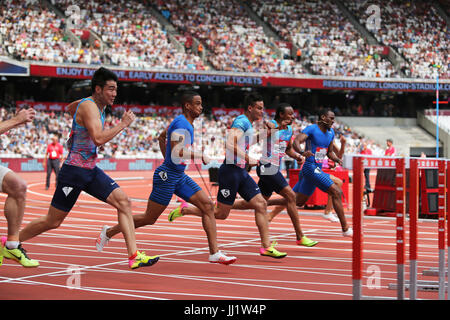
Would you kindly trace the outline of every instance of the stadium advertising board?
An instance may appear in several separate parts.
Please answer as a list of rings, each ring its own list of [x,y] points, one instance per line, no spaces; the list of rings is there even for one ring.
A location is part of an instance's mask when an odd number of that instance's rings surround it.
[[[436,84],[433,79],[428,80],[408,79],[380,79],[341,77],[306,76],[302,77],[287,77],[275,75],[239,74],[224,72],[181,72],[159,71],[144,71],[124,69],[112,69],[117,75],[120,81],[143,82],[156,82],[160,83],[224,85],[230,86],[285,87],[317,89],[340,90],[390,91],[431,92],[436,90]],[[30,64],[30,76],[55,77],[81,79],[90,79],[97,68],[60,65],[62,66],[35,64]],[[441,81],[439,89],[442,91],[450,91],[450,81]]]
[[[6,57],[0,57],[0,76],[29,76],[29,69],[27,64],[12,60]]]

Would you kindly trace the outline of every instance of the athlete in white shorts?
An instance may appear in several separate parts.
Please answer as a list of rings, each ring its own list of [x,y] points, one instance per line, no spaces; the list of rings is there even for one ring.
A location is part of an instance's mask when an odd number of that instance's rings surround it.
[[[16,261],[25,267],[35,267],[39,266],[39,262],[35,260],[30,259],[21,245],[19,239],[19,231],[22,221],[24,213],[27,188],[26,182],[14,172],[8,168],[0,166],[0,191],[8,195],[5,201],[4,208],[4,212],[7,222],[8,229],[7,232],[7,237],[1,237],[0,246],[0,266],[4,257]],[[28,109],[22,109],[12,118],[0,123],[0,135],[11,129],[24,124],[33,120],[35,116],[35,110],[30,108]]]

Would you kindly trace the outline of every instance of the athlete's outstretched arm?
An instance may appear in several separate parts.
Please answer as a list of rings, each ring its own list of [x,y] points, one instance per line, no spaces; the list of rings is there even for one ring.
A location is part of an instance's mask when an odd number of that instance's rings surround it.
[[[27,122],[29,122],[33,120],[35,116],[35,110],[31,108],[27,109],[21,109],[13,118],[0,122],[0,134],[2,134],[10,130],[11,129],[23,124]]]
[[[87,100],[80,104],[77,115],[76,120],[78,124],[84,126],[88,131],[91,138],[97,147],[98,146],[102,145],[114,138],[120,132],[127,127],[134,121],[135,117],[134,113],[130,111],[126,111],[122,116],[121,121],[117,125],[105,130],[103,128],[98,107],[94,102]]]

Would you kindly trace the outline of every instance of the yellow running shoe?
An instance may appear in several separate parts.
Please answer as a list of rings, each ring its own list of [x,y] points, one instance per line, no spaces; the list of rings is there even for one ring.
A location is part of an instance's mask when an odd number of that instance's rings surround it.
[[[319,241],[314,241],[310,239],[305,236],[303,236],[300,240],[296,240],[296,244],[298,245],[302,245],[307,247],[311,247],[316,245],[318,242]]]
[[[277,242],[275,240],[269,248],[260,248],[260,255],[263,256],[267,256],[272,257],[278,259],[283,258],[287,256],[287,253],[283,252],[279,252],[279,251],[275,249],[275,247],[277,244]]]
[[[129,268],[134,269],[145,266],[150,266],[154,264],[159,260],[159,256],[154,256],[150,257],[145,255],[145,252],[141,252],[137,251],[135,258],[129,259]]]
[[[182,209],[188,206],[187,202],[183,201],[182,202],[180,206],[179,206],[175,209],[170,212],[168,216],[168,220],[169,222],[173,222],[176,218],[183,216],[182,213]]]
[[[7,238],[6,237],[2,237],[1,242],[1,256],[5,258],[14,260],[22,265],[22,266],[27,267],[37,267],[39,266],[39,262],[31,259],[27,256],[26,251],[22,246],[20,243],[17,249],[8,249],[6,246],[6,242]]]

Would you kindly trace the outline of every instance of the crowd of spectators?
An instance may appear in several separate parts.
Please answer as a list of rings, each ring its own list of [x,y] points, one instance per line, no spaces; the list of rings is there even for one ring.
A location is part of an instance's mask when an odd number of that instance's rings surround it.
[[[103,53],[107,61],[113,65],[140,68],[192,69],[205,71],[206,67],[200,57],[190,52],[181,52],[169,39],[167,33],[153,15],[146,4],[136,0],[104,1],[76,0],[76,5],[80,7],[81,24],[76,27],[98,34],[105,45]],[[75,3],[70,0],[54,0],[55,5],[62,10]]]
[[[434,78],[437,69],[429,66],[439,66],[440,78],[450,79],[449,58],[449,38],[448,27],[429,1],[391,0],[384,1],[376,0],[369,2],[380,7],[381,18],[378,30],[370,30],[381,45],[369,45],[333,1],[271,0],[250,0],[246,2],[261,19],[278,33],[282,41],[268,37],[261,26],[251,18],[244,5],[239,1],[179,0],[154,1],[124,0],[113,1],[101,0],[49,0],[63,14],[72,4],[80,9],[79,16],[72,16],[77,11],[69,11],[69,18],[62,18],[51,8],[38,1],[5,0],[0,2],[0,54],[7,55],[19,60],[42,61],[64,63],[103,64],[139,68],[158,68],[182,70],[208,70],[212,68],[222,71],[268,73],[301,74],[311,73],[328,76],[400,77],[399,73],[387,59],[383,46],[392,46],[407,62],[399,66],[405,76],[415,78]],[[178,37],[190,39],[188,47],[182,43],[178,46],[154,16],[152,5],[177,29]],[[368,1],[357,0],[344,3],[364,26],[373,12],[367,11]],[[75,41],[73,30],[92,32],[96,40]],[[199,47],[192,46],[192,37],[201,42]],[[204,57],[203,44],[207,50],[207,64],[200,56]],[[441,6],[448,11],[448,2],[441,0]],[[281,43],[289,46],[276,46]]]
[[[19,157],[44,158],[47,145],[50,141],[52,136],[57,136],[64,147],[70,132],[72,124],[72,119],[68,113],[58,112],[38,112],[33,122],[20,127],[15,128],[0,136],[0,157]],[[99,149],[99,158],[156,159],[162,159],[158,139],[160,132],[165,129],[176,114],[168,116],[147,115],[137,117],[131,126],[122,131],[119,135]],[[235,116],[225,115],[215,117],[202,115],[194,122],[195,134],[194,148],[200,150],[202,146],[209,157],[213,160],[220,161],[224,159],[225,153],[225,140],[227,131]],[[373,141],[363,138],[346,126],[337,122],[334,128],[336,132],[336,144],[340,146],[339,136],[344,135],[347,141],[346,148],[346,153],[358,153],[362,143],[366,142],[375,155],[380,155],[385,151]],[[313,122],[307,118],[299,117],[293,124],[293,129],[295,134]],[[105,120],[105,128],[115,126],[120,120],[120,115],[108,114]],[[0,122],[13,116],[13,111],[9,111],[5,108],[0,108]],[[256,158],[261,152],[261,144],[256,144],[249,150]],[[64,156],[67,156],[68,149],[64,148]]]
[[[41,6],[39,1],[4,0],[0,5],[0,34],[2,51],[16,59],[24,60],[69,63],[78,63],[99,64],[104,62],[101,58],[98,51],[87,47],[76,47],[70,41],[65,32],[65,22],[56,15],[53,11]]]
[[[367,44],[359,33],[342,13],[340,13],[338,8],[332,1],[320,1],[308,2],[299,0],[295,1],[271,0],[266,1],[252,0],[250,2],[252,8],[262,19],[276,30],[280,37],[298,47],[301,53],[300,59],[314,74],[332,76],[398,77],[398,75],[391,63],[382,56],[382,47]]]
[[[402,68],[407,77],[427,79],[432,79],[436,78],[434,65],[440,65],[440,78],[450,79],[449,56],[450,37],[446,23],[437,12],[430,1],[388,0],[375,0],[370,2],[370,5],[377,5],[380,9],[380,21],[378,30],[373,30],[373,33],[377,40],[385,45],[391,46],[406,59],[407,63]],[[359,19],[361,24],[365,25],[367,20],[372,13],[367,11],[369,4],[367,1],[346,1],[345,3],[348,7]]]
[[[269,38],[264,32],[262,26],[258,25],[249,15],[245,9],[238,1],[233,0],[227,1],[191,0],[185,1],[175,0],[157,1],[158,8],[182,34],[189,34],[205,44],[210,53],[207,58],[215,69],[224,71],[245,72],[280,73],[289,73],[293,74],[304,73],[302,66],[291,59],[285,59],[276,52],[274,45],[274,39]]]

